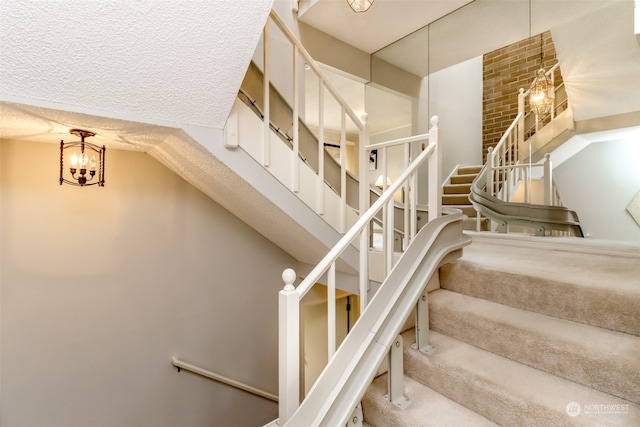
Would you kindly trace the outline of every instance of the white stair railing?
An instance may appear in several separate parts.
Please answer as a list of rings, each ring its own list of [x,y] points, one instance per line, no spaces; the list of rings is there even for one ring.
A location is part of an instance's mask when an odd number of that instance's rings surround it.
[[[525,119],[530,113],[525,112],[525,101],[530,94],[530,90],[520,89],[518,95],[518,114],[495,147],[488,147],[486,183],[487,193],[503,201],[511,201],[513,189],[517,183],[522,182],[524,186],[524,203],[531,203],[531,183],[533,168],[543,168],[542,176],[544,181],[544,205],[559,205],[558,193],[552,178],[550,158],[547,154],[543,163],[531,163],[531,150],[529,146],[528,155],[529,161],[524,163],[523,154],[527,152],[525,138],[538,131],[542,118],[535,117],[535,131],[525,129]],[[550,79],[555,84],[555,73],[560,70],[558,63],[545,73]],[[549,115],[552,121],[555,117],[556,97],[553,102]]]
[[[276,12],[272,10],[264,28],[263,41],[263,119],[264,123],[262,157],[262,164],[267,168],[270,164],[270,99],[270,67],[271,55],[270,24],[275,24],[293,48],[292,71],[292,91],[293,97],[292,102],[293,146],[291,156],[292,180],[289,187],[294,192],[298,192],[300,184],[299,179],[300,174],[299,149],[299,133],[300,105],[302,97],[300,90],[300,71],[304,69],[303,64],[318,77],[319,85],[319,108],[318,161],[317,192],[318,196],[315,211],[322,216],[324,212],[324,188],[325,184],[324,157],[324,94],[327,93],[334,99],[341,111],[341,140],[340,144],[341,152],[341,176],[339,192],[342,200],[341,222],[342,226],[341,233],[345,232],[347,221],[346,170],[346,136],[347,120],[351,120],[358,130],[360,148],[368,145],[369,138],[368,127],[365,121],[360,119],[344,100],[326,77],[315,61],[285,24]],[[359,209],[361,213],[366,210],[368,198],[368,180],[363,180],[361,174],[359,193]],[[367,170],[368,161],[363,156],[364,150],[360,150],[359,166],[361,173]],[[279,43],[274,43],[280,49]]]
[[[440,163],[442,154],[438,148],[438,117],[431,119],[432,127],[428,134],[387,142],[366,147],[363,151],[400,144],[406,145],[416,142],[428,141],[428,145],[410,164],[404,171],[360,217],[356,223],[327,254],[321,261],[304,279],[297,288],[293,285],[298,277],[292,269],[285,270],[282,277],[285,285],[279,296],[279,425],[285,425],[287,421],[295,412],[300,404],[300,304],[302,299],[317,281],[326,281],[327,289],[328,320],[327,324],[328,338],[328,360],[330,361],[336,351],[335,332],[336,328],[335,309],[336,275],[336,265],[342,253],[359,238],[360,256],[360,292],[362,312],[366,307],[366,299],[370,277],[368,265],[370,229],[375,218],[380,211],[387,212],[387,219],[393,216],[394,194],[403,186],[409,190],[405,192],[405,210],[416,214],[416,189],[418,168],[426,161],[428,165],[429,221],[437,217],[441,214],[441,175]],[[393,267],[393,245],[384,245],[385,278]],[[383,221],[383,235],[388,236],[393,234],[393,221]],[[414,227],[407,233],[408,245],[415,236],[416,231]]]

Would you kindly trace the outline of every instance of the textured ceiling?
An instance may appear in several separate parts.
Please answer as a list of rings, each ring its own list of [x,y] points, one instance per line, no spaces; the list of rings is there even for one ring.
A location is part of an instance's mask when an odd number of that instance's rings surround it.
[[[273,0],[251,0],[252,7],[238,7],[238,1],[226,0],[213,2],[180,0],[159,2],[154,0],[130,1],[111,0],[89,1],[0,1],[0,94],[65,104],[62,108],[159,124],[192,125],[223,128],[238,87],[253,53]]]

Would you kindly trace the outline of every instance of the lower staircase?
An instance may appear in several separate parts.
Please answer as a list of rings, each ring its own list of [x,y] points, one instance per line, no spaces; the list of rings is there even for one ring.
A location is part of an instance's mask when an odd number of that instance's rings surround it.
[[[431,344],[437,349],[430,357],[410,347],[415,340],[413,329],[403,333],[404,345],[405,396],[414,402],[403,411],[385,400],[386,374],[375,379],[363,400],[364,418],[368,426],[636,426],[640,425],[640,253],[636,249],[604,254],[602,249],[586,250],[584,246],[550,246],[566,240],[516,242],[506,239],[497,240],[474,236],[474,242],[465,248],[462,259],[440,267],[440,289],[430,293],[430,314]]]
[[[478,230],[478,225],[477,212],[469,200],[469,195],[471,191],[471,185],[473,181],[482,170],[482,166],[458,166],[444,184],[442,191],[442,205],[445,206],[460,209],[468,218],[463,221],[463,230],[487,231],[489,228],[489,220],[486,218],[480,218],[480,227]]]

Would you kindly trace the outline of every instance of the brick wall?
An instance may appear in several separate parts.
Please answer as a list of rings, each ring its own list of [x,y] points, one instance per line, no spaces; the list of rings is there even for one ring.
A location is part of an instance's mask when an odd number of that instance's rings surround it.
[[[486,161],[487,147],[494,147],[517,115],[518,105],[518,92],[520,88],[527,90],[533,81],[536,72],[541,66],[540,54],[541,50],[541,34],[532,37],[483,55],[483,161]],[[542,66],[547,70],[557,63],[556,54],[550,32],[542,33],[542,47],[543,55]],[[562,81],[560,73],[556,72],[555,79],[556,88]],[[528,105],[524,106],[528,112]]]

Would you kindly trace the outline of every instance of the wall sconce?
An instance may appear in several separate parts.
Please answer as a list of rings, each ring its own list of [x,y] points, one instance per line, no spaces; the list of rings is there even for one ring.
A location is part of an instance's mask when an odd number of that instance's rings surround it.
[[[71,185],[82,186],[98,185],[102,187],[105,183],[104,174],[105,154],[106,150],[105,145],[101,147],[91,143],[85,142],[85,138],[95,136],[94,132],[78,129],[71,129],[69,132],[74,135],[79,136],[82,140],[66,143],[61,139],[60,146],[60,186],[63,182]],[[65,150],[70,150],[69,158],[70,166],[65,178],[64,161],[64,156]]]
[[[374,1],[375,0],[347,0],[347,2],[352,10],[357,13],[361,12],[365,12],[370,8]]]

